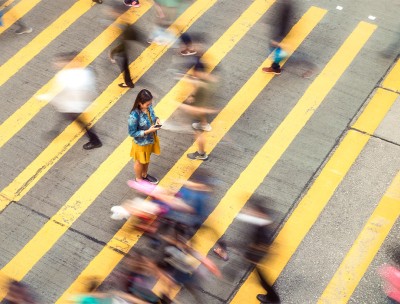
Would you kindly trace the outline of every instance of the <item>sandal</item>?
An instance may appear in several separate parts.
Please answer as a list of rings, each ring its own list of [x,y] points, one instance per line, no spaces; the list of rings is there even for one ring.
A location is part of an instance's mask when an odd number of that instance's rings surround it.
[[[217,247],[213,249],[213,251],[216,255],[222,259],[222,260],[227,261],[229,260],[229,257],[228,252],[220,247]]]
[[[122,88],[134,88],[135,85],[134,84],[130,85],[128,85],[124,83],[121,83],[117,85]]]

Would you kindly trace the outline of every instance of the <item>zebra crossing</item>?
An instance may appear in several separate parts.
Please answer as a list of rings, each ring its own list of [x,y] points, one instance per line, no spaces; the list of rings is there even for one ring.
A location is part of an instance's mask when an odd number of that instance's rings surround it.
[[[197,0],[170,26],[184,33],[197,27],[208,30],[214,40],[204,55],[212,68],[223,69],[224,81],[218,96],[221,110],[211,123],[214,130],[207,135],[207,150],[215,158],[203,163],[186,159],[186,154],[195,147],[191,139],[164,132],[165,140],[161,156],[153,161],[152,165],[162,178],[160,185],[175,191],[201,166],[212,167],[222,182],[215,200],[215,207],[204,224],[217,228],[219,236],[239,238],[235,217],[253,193],[264,193],[277,199],[278,203],[271,207],[281,213],[281,224],[272,247],[275,255],[263,265],[282,294],[283,303],[345,303],[354,301],[351,297],[385,239],[398,219],[399,205],[398,179],[391,172],[393,183],[376,203],[375,210],[356,239],[349,243],[349,250],[340,253],[343,262],[312,298],[292,298],[284,287],[285,265],[297,265],[293,258],[322,212],[331,202],[336,190],[359,160],[370,138],[379,139],[374,133],[397,101],[399,66],[395,57],[380,61],[380,70],[364,80],[361,76],[372,72],[364,67],[364,57],[380,58],[371,49],[383,35],[379,25],[367,20],[354,20],[350,26],[341,29],[336,41],[328,42],[331,48],[314,58],[312,53],[318,42],[323,46],[326,28],[330,28],[338,13],[326,3],[316,1],[301,7],[299,16],[283,43],[291,48],[281,76],[263,74],[260,68],[271,65],[271,55],[267,53],[268,38],[263,36],[266,16],[274,13],[275,1],[258,0],[246,2],[245,7],[231,8],[225,1]],[[118,87],[121,75],[108,69],[107,74],[100,72],[100,92],[91,109],[91,124],[103,130],[110,147],[81,156],[75,145],[84,133],[76,124],[69,124],[50,142],[30,136],[33,131],[46,132],[44,117],[51,113],[46,104],[37,100],[36,96],[47,91],[52,82],[52,71],[47,71],[42,83],[39,78],[30,89],[32,96],[5,109],[0,127],[0,150],[2,169],[0,201],[2,239],[1,282],[10,277],[36,286],[44,303],[67,303],[70,295],[84,289],[85,278],[95,276],[105,282],[127,253],[141,244],[141,233],[131,233],[128,223],[119,225],[109,219],[109,207],[134,194],[124,184],[132,173],[129,154],[131,140],[122,129],[135,93]],[[95,10],[99,15],[101,7],[88,0],[79,0],[11,56],[2,58],[0,70],[0,95],[7,100],[11,86],[18,84],[25,68],[36,64],[36,57],[48,49],[57,50],[57,43],[62,43],[62,34],[77,22],[91,22],[88,14]],[[170,79],[158,77],[171,60],[172,47],[151,44],[130,64],[134,82],[156,90],[160,92],[155,109],[162,121],[172,120],[178,104],[188,98],[182,81],[175,84]],[[295,142],[309,130],[320,131],[324,124],[314,122],[314,118],[332,111],[340,116],[338,126],[329,126],[336,121],[325,119],[328,136],[317,134],[318,141],[327,139],[317,157],[303,164],[300,158],[294,160],[305,175],[300,175],[296,186],[279,180],[276,170],[288,156],[307,152],[305,144]],[[203,288],[208,292],[204,303],[258,303],[254,296],[261,291],[245,264],[241,264],[233,280],[219,284],[213,279]],[[105,66],[102,58],[121,32],[113,24],[107,27],[81,49],[85,65]],[[5,15],[2,35],[20,17],[29,17],[29,11],[36,6],[47,6],[47,2],[19,0]],[[295,76],[300,65],[298,54],[307,53],[314,60],[320,56],[323,65],[309,81]],[[141,1],[141,9],[131,9],[124,14],[132,23],[148,25],[152,6],[151,1]],[[201,228],[195,235],[197,248],[203,254],[208,254],[218,239]],[[342,103],[337,111],[333,98],[347,96],[350,104]],[[286,190],[297,186],[290,199],[285,197]],[[291,182],[297,175],[289,171],[285,175]],[[361,113],[353,124],[348,123],[357,112]],[[232,15],[220,16],[223,10],[232,10]],[[243,73],[238,77],[236,70],[239,62]],[[258,53],[250,53],[259,40]],[[177,295],[180,302],[188,301],[184,295]],[[362,246],[370,248],[364,259]],[[26,150],[17,148],[27,140]],[[275,190],[271,185],[278,180],[279,187]],[[0,298],[4,298],[6,290],[1,288]],[[392,171],[399,168],[394,161]],[[216,261],[224,269],[229,266]],[[172,148],[167,143],[178,142]],[[36,145],[31,150],[32,138]],[[356,273],[348,274],[353,267]],[[361,82],[361,87],[351,90]]]

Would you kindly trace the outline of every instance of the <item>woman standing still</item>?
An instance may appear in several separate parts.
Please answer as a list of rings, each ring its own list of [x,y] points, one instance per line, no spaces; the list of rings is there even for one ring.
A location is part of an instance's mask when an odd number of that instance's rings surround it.
[[[148,170],[151,153],[160,154],[160,146],[157,131],[161,128],[156,126],[160,124],[160,120],[156,116],[152,105],[153,97],[150,91],[146,89],[142,89],[138,94],[135,101],[128,120],[129,131],[129,135],[133,137],[132,149],[130,155],[134,161],[134,170],[137,182],[147,181],[153,184],[158,184],[158,179],[148,174]]]

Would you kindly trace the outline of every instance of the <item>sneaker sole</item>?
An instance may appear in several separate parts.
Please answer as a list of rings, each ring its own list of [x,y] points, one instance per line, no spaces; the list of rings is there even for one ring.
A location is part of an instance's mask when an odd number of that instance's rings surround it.
[[[32,33],[33,29],[29,29],[31,30],[27,30],[22,32],[16,32],[16,34],[21,35],[21,34],[25,34]]]

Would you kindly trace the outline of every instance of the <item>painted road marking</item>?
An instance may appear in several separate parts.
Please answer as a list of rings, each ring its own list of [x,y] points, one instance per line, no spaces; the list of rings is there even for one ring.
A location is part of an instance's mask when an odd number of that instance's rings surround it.
[[[21,280],[37,262],[55,243],[72,224],[96,198],[101,192],[112,180],[116,176],[108,173],[113,171],[120,172],[127,162],[124,158],[120,159],[115,153],[109,157],[69,200],[42,228],[28,243],[0,272],[0,278],[12,277],[17,280]],[[195,3],[189,8],[178,18],[176,22],[180,27],[181,31],[185,31],[199,18],[216,3],[216,0],[211,0],[207,1],[199,1]],[[149,60],[145,50],[138,59],[142,64],[142,74],[163,54],[169,49],[165,46],[160,47],[155,45],[148,48],[152,52]],[[76,137],[82,136],[81,130],[72,123],[66,130],[71,127]],[[0,301],[5,295],[6,289],[0,289]],[[101,188],[99,192],[92,191],[97,187]],[[112,83],[118,88],[117,79]],[[127,90],[118,90],[123,94]],[[50,160],[53,165],[55,160]],[[144,57],[146,60],[139,60]],[[140,69],[137,65],[135,69]],[[119,96],[115,94],[111,96]]]
[[[50,143],[48,147],[29,165],[5,188],[0,192],[0,212],[5,209],[10,202],[20,200],[44,175],[85,133],[76,123],[72,123]],[[94,125],[128,90],[119,87],[118,85],[121,81],[122,73],[101,94],[93,103],[90,112],[91,117],[90,125]],[[133,77],[136,82],[164,53],[168,50],[169,46],[161,46],[152,44],[129,66],[134,72]],[[185,31],[203,14],[216,3],[217,0],[207,0],[203,1],[197,1],[180,16],[170,28],[179,28],[181,32]]]
[[[383,88],[397,92],[400,92],[400,80],[399,82],[400,76],[400,66],[396,64],[384,80],[381,85],[382,87]]]
[[[26,14],[38,4],[42,0],[22,0],[4,14],[3,18],[3,22],[4,24],[0,29],[0,34],[1,34],[5,31],[12,25]]]
[[[400,214],[400,171],[396,176],[376,208],[352,246],[318,301],[318,303],[347,303],[365,272],[383,243]]]
[[[0,126],[0,148],[5,144],[31,120],[41,109],[47,105],[47,102],[39,101],[36,96],[47,93],[51,90],[54,90],[54,94],[58,93],[54,85],[55,78],[53,77],[50,81],[41,88],[23,105],[3,122]],[[118,20],[108,27],[99,35],[77,55],[72,62],[67,65],[64,69],[74,65],[80,59],[83,66],[87,66],[109,46],[113,42],[117,39],[121,32],[117,25],[118,24]],[[119,20],[125,20],[133,24],[150,9],[152,5],[150,1],[142,1],[140,9],[131,9],[120,16]]]
[[[57,302],[60,303],[71,294],[85,289],[86,278],[90,276],[95,276],[98,280],[103,281],[119,263],[124,256],[136,243],[140,235],[134,235],[130,230],[130,222],[128,221],[114,236],[95,258],[89,264],[82,272],[74,282]],[[327,11],[313,7],[306,13],[287,36],[294,37],[290,42],[294,51],[324,16]],[[186,151],[177,163],[167,174],[161,181],[160,185],[166,187],[171,186],[170,181],[178,176],[183,176],[186,180],[196,169],[201,162],[192,161],[188,162]],[[268,58],[252,76],[253,81],[248,81],[246,87],[249,92],[256,90],[260,93],[273,77],[272,75],[266,75],[261,72],[261,67],[272,63]],[[241,115],[251,103],[245,104],[239,104],[231,100],[227,106],[230,110],[230,118],[224,122],[232,125]],[[114,152],[118,155],[118,159],[125,159],[126,164],[130,161],[129,152],[131,145],[131,138],[128,137]],[[227,128],[222,128],[218,130],[221,139],[229,129]],[[262,87],[255,87],[255,78],[262,78],[258,85]],[[165,113],[158,108],[156,110],[157,114]],[[236,94],[234,98],[239,99],[241,95]],[[218,121],[221,114],[213,121]],[[235,107],[229,105],[233,103]],[[250,14],[250,22],[252,18]],[[290,41],[284,40],[288,43]],[[194,149],[190,148],[188,151]],[[166,118],[161,115],[162,118]]]
[[[75,2],[75,4],[65,12],[56,20],[39,34],[31,41],[0,67],[0,86],[6,82],[26,64],[40,52],[51,42],[56,38],[74,22],[91,8],[93,2],[90,0],[82,0]]]
[[[2,10],[6,8],[14,2],[16,0],[9,0],[7,1],[0,6],[0,10]]]
[[[282,271],[306,235],[313,225],[341,182],[348,172],[367,143],[370,137],[369,135],[350,129],[326,164],[304,197],[300,202],[277,236],[272,245],[272,250],[277,251],[277,254],[271,256],[262,266],[268,269],[270,282],[274,282]],[[357,126],[361,130],[368,130],[368,134],[373,134],[397,98],[397,94],[380,89],[378,89],[362,113],[353,126]],[[257,274],[253,272],[242,286],[234,298],[231,303],[243,303],[244,298],[249,302],[249,294],[254,296],[250,303],[258,303],[255,297],[256,294],[265,292],[257,282]],[[400,66],[400,61],[395,65]]]

